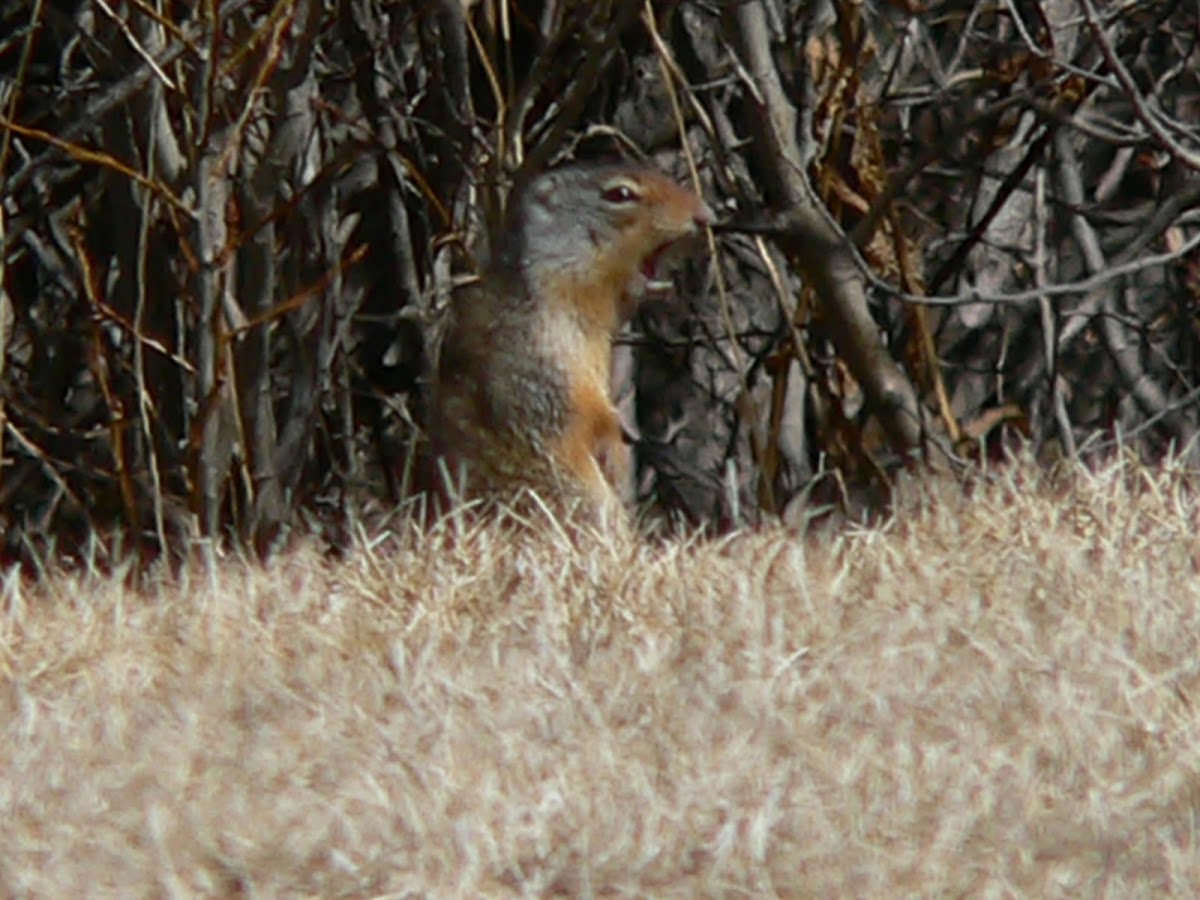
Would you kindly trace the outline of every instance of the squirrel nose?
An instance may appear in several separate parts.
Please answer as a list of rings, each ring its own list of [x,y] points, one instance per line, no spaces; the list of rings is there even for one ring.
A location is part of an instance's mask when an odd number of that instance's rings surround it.
[[[703,201],[701,201],[699,207],[693,216],[693,221],[698,227],[702,227],[710,225],[715,221],[715,217],[711,208]]]

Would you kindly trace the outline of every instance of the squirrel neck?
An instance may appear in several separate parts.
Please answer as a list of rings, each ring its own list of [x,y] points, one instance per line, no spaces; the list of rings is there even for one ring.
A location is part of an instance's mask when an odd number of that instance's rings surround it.
[[[611,339],[623,325],[624,295],[636,276],[637,260],[612,252],[605,252],[586,229],[579,234],[580,223],[570,223],[553,239],[540,236],[533,240],[523,229],[514,229],[508,240],[501,244],[494,259],[494,268],[508,277],[518,280],[526,297],[536,306],[545,305],[563,318],[574,321],[586,337]]]
[[[623,298],[635,275],[627,266],[602,257],[592,257],[587,265],[580,265],[577,260],[565,258],[554,262],[544,259],[523,261],[520,272],[521,282],[529,297],[538,298],[547,310],[553,310],[556,316],[572,321],[588,339],[602,338],[607,341],[614,337],[623,324],[625,304]]]

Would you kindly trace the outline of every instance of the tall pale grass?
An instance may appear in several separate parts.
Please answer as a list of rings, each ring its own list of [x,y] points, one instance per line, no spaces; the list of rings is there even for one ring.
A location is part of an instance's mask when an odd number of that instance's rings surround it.
[[[626,536],[574,542],[556,530],[516,537],[498,526],[462,523],[367,540],[340,562],[301,547],[263,568],[230,560],[212,569],[197,566],[134,594],[114,580],[63,573],[35,585],[9,575],[0,602],[0,895],[18,897],[637,895],[641,896],[1194,896],[1200,893],[1200,515],[1186,475],[1125,464],[1044,474],[1025,462],[962,484],[908,484],[888,523],[811,536],[775,529],[713,541],[651,542]]]

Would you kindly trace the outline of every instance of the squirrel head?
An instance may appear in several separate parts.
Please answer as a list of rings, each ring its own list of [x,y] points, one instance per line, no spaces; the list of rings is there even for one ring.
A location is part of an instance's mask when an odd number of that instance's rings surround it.
[[[536,296],[573,298],[597,308],[579,311],[613,319],[613,328],[630,315],[645,295],[664,286],[659,268],[670,247],[713,221],[712,212],[700,197],[655,169],[629,165],[573,165],[543,173],[532,181],[513,203],[499,259],[501,265],[518,268]]]

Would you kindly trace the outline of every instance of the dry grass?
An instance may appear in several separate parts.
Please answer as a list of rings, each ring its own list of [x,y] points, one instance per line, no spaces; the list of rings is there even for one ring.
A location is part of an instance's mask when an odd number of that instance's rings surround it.
[[[647,896],[1194,896],[1199,890],[1200,514],[1184,477],[1122,467],[1045,476],[1024,465],[970,487],[910,488],[892,524],[810,539],[775,530],[714,543],[603,541],[580,553],[556,539],[511,541],[494,529],[406,536],[333,563],[301,549],[263,570],[231,562],[134,596],[110,581],[63,575],[40,587],[8,579],[0,611],[0,892],[5,896],[381,895],[608,894]]]

